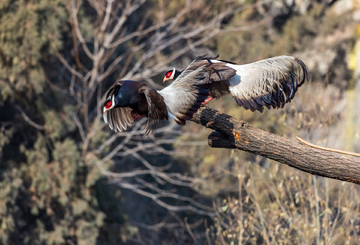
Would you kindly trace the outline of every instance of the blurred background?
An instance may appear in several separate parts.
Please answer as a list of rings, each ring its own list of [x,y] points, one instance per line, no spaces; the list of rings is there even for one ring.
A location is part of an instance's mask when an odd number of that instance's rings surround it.
[[[128,132],[113,133],[102,119],[103,93],[118,79],[141,80],[160,90],[164,73],[174,67],[182,69],[198,55],[212,55],[241,64],[280,55],[291,55],[303,60],[309,69],[312,80],[299,89],[294,100],[283,109],[252,113],[236,105],[231,96],[210,102],[209,106],[262,129],[294,140],[297,135],[315,144],[360,153],[360,0],[285,0],[281,1],[239,0],[175,0],[65,0],[0,0],[0,244],[67,244],[71,245],[114,244],[360,244],[360,189],[357,185],[314,176],[264,158],[240,151],[209,148],[206,138],[212,132],[189,121],[183,128],[171,121],[162,122],[153,136],[142,138],[141,131],[143,120],[138,121]]]

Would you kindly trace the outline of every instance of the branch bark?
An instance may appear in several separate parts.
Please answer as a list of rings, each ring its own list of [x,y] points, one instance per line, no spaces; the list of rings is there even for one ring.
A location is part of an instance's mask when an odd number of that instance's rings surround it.
[[[194,115],[192,121],[198,124],[202,125],[215,131],[210,134],[208,138],[208,143],[210,147],[219,148],[224,148],[237,149],[245,151],[271,159],[298,169],[308,173],[349,182],[360,184],[360,159],[346,156],[335,152],[331,152],[319,149],[290,140],[271,133],[266,132],[258,128],[251,126],[247,122],[235,119],[228,115],[220,113],[213,109],[203,107]]]

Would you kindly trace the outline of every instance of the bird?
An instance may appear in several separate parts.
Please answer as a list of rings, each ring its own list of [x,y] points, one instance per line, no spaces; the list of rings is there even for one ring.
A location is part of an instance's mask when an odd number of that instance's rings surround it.
[[[225,60],[218,60],[217,56],[213,58],[209,58],[205,56],[199,57],[189,65],[193,68],[206,66],[206,74],[208,81],[206,85],[209,89],[208,98],[203,102],[206,103],[215,98],[219,98],[230,93],[234,98],[237,104],[246,109],[263,112],[265,106],[267,109],[276,108],[283,108],[285,104],[291,101],[294,97],[298,89],[304,82],[309,80],[309,76],[307,68],[303,61],[294,57],[283,55],[247,64],[241,65]],[[179,76],[186,70],[180,71],[175,68],[164,73],[163,84],[168,80],[176,81]],[[230,72],[227,68],[231,68]]]
[[[193,114],[197,111],[208,96],[209,88],[201,86],[207,84],[206,75],[206,71],[205,67],[196,67],[188,66],[176,80],[168,86],[161,90],[155,90],[148,85],[139,81],[121,80],[114,83],[108,90],[105,95],[106,100],[103,106],[103,114],[104,120],[114,132],[123,131],[134,122],[144,117],[148,119],[143,129],[144,136],[150,135],[154,129],[153,124],[157,125],[159,121],[171,118],[175,120],[179,125],[185,125],[187,120],[191,119]]]
[[[308,71],[304,63],[299,59],[289,56],[281,56],[243,65],[238,65],[232,62],[218,59],[215,57],[199,56],[190,63],[184,70],[180,71],[174,68],[166,73],[162,83],[170,79],[174,81],[161,90],[155,90],[148,85],[139,81],[121,80],[114,83],[105,94],[106,101],[104,102],[103,113],[105,123],[114,131],[123,131],[141,118],[146,117],[147,121],[143,130],[144,136],[150,135],[157,124],[162,120],[174,119],[180,125],[185,125],[187,121],[192,119],[194,113],[198,111],[201,106],[214,98],[219,98],[230,93],[238,104],[246,109],[263,111],[264,107],[271,108],[281,108],[294,97],[297,90],[308,78]]]

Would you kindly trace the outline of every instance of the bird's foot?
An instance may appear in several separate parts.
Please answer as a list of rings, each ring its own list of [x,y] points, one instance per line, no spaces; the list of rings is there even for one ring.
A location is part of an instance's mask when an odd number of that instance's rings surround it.
[[[202,101],[201,106],[205,104],[206,104],[214,98],[212,97],[207,98],[203,103]]]
[[[132,111],[131,110],[131,115],[134,120],[134,121],[138,121],[141,117],[144,117],[144,115],[137,114],[136,112]]]

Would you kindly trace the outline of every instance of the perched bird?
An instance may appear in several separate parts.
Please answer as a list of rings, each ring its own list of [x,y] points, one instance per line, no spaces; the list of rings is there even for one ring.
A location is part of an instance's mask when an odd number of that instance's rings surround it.
[[[231,93],[238,105],[253,111],[257,110],[263,112],[264,107],[271,108],[283,108],[285,104],[293,99],[297,90],[308,79],[308,72],[304,63],[300,60],[294,57],[288,56],[279,56],[252,63],[242,65],[238,65],[232,62],[221,60],[214,58],[200,57],[193,61],[186,69],[195,69],[199,67],[205,67],[206,71],[205,73],[208,83],[202,86],[209,88],[208,99],[204,101],[205,103],[214,98],[219,98],[224,95]],[[172,79],[175,83],[184,71],[179,71],[174,68],[166,73],[163,82]]]
[[[184,125],[203,104],[214,98],[218,98],[226,94],[231,93],[238,104],[247,109],[263,111],[263,107],[272,108],[281,108],[294,97],[296,91],[308,78],[308,72],[305,65],[301,60],[287,56],[282,56],[244,65],[238,65],[231,62],[203,56],[197,58],[182,71],[174,69],[167,72],[162,82],[172,79],[172,83],[163,89],[158,91],[141,82],[133,81],[118,81],[107,90],[103,111],[105,122],[109,124],[110,128],[116,131],[122,131],[142,117],[148,118],[144,131],[145,136],[152,132],[153,124],[165,119],[172,118],[180,125]]]

